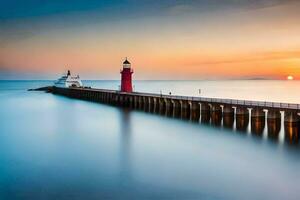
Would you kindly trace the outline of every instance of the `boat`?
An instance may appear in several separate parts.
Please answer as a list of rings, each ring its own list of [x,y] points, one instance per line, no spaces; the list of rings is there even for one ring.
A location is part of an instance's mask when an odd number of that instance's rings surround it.
[[[75,76],[71,76],[71,73],[69,69],[67,72],[67,74],[65,74],[57,80],[54,84],[55,87],[69,88],[76,87],[74,88],[79,88],[83,87],[83,85],[80,79],[79,75]]]

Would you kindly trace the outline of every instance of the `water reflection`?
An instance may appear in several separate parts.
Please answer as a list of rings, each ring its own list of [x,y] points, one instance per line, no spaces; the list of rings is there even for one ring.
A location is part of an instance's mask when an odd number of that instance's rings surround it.
[[[223,109],[223,124],[225,128],[233,129],[234,121],[235,120],[234,117],[234,108],[233,108],[230,106],[224,106]]]
[[[265,126],[265,118],[263,117],[251,117],[251,131],[253,134],[262,136]]]
[[[267,121],[268,133],[268,137],[270,137],[272,139],[278,139],[281,128],[281,120],[277,118],[275,119],[269,119],[269,117]]]
[[[285,137],[286,141],[290,144],[298,144],[299,142],[299,122],[292,123],[291,121],[291,123],[287,122],[284,122],[285,126]]]
[[[224,115],[223,116],[223,123],[224,127],[229,129],[233,129],[234,121],[234,115],[232,114],[226,114]]]
[[[236,130],[241,133],[250,133],[256,136],[261,136],[263,140],[268,138],[274,141],[282,142],[285,141],[290,144],[298,144],[299,140],[299,121],[292,123],[284,123],[280,112],[275,110],[266,111],[259,109],[255,108],[251,110],[251,114],[247,108],[236,108],[236,112],[233,107],[223,107],[223,111],[220,106],[211,107],[213,108],[208,110],[208,105],[201,105],[201,112],[195,112],[195,110],[189,111],[191,108],[189,103],[186,108],[180,109],[173,107],[170,110],[168,102],[164,106],[163,112],[160,108],[159,114],[171,118],[180,118],[186,120],[190,120],[193,122],[204,124],[210,124],[211,126],[218,127],[222,126],[227,129]],[[287,134],[280,135],[281,132]],[[176,102],[173,102],[175,106],[176,106]],[[281,127],[285,127],[284,129]]]
[[[231,107],[223,107],[217,106],[209,108],[208,105],[202,105],[198,107],[199,111],[191,110],[192,104],[187,104],[186,107],[181,108],[180,102],[163,101],[159,103],[163,106],[148,104],[148,106],[143,105],[143,111],[151,113],[152,110],[156,110],[157,114],[171,118],[177,118],[186,120],[190,120],[197,123],[205,124],[209,124],[216,127],[222,126],[227,129],[236,130],[241,133],[250,133],[256,136],[260,136],[263,140],[269,138],[275,141],[281,142],[286,141],[290,144],[297,144],[299,141],[299,121],[291,124],[287,123],[283,124],[282,114],[280,112],[271,110],[267,112],[263,110],[255,108],[251,110],[251,114],[247,108],[240,107],[235,109]],[[124,123],[124,130],[126,130],[127,122],[130,123],[128,113],[130,109],[135,110],[136,109],[128,107],[129,108],[124,107],[124,119],[122,123]],[[170,106],[171,103],[174,106]],[[286,134],[282,133],[286,132]]]
[[[249,114],[244,115],[244,114],[240,115],[236,115],[236,128],[238,131],[242,131],[246,132],[248,128],[249,120]]]
[[[222,118],[222,112],[219,110],[215,110],[217,111],[213,111],[211,115],[211,122],[213,125],[218,127],[221,126]]]
[[[120,109],[120,154],[119,152],[120,158],[120,183],[121,187],[128,186],[129,182],[132,182],[131,161],[131,120],[130,109],[126,108]]]
[[[201,117],[201,123],[203,123],[208,124],[210,121],[210,113],[208,112],[206,113],[201,113],[200,119]]]

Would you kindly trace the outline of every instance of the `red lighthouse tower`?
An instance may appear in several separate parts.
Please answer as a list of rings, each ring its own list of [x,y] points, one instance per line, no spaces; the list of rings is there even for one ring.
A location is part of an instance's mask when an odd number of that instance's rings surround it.
[[[123,63],[123,68],[120,73],[121,73],[121,92],[132,92],[132,78],[133,70],[131,68],[131,64],[127,59],[126,57],[126,59]]]

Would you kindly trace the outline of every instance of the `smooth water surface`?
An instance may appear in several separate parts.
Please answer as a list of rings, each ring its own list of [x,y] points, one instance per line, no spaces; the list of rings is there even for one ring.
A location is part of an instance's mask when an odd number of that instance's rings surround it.
[[[300,181],[300,148],[249,134],[161,116],[137,111],[132,111],[106,105],[88,102],[40,92],[27,92],[26,89],[51,84],[52,82],[28,81],[9,82],[0,80],[0,119],[1,123],[0,134],[0,199],[165,199],[300,199],[299,187]],[[192,95],[197,85],[201,85],[206,94],[213,94],[212,88],[224,88],[224,82],[167,82],[143,81],[136,83],[136,89],[157,93],[157,86],[165,87],[165,90],[173,89],[175,93],[190,91],[187,95]],[[227,84],[232,85],[233,89],[226,91],[215,90],[215,96],[224,95],[230,97],[246,94],[247,82],[242,85],[228,81]],[[90,85],[115,89],[116,81],[87,81]],[[296,88],[298,82],[277,82],[275,88]],[[292,93],[285,99],[298,102],[298,94]],[[273,89],[269,94],[276,94],[274,101],[281,100]],[[249,88],[261,83],[249,82]],[[263,93],[258,93],[254,98],[262,98]],[[265,81],[269,88],[275,83]],[[233,87],[244,88],[244,92]],[[265,94],[266,99],[271,96]]]

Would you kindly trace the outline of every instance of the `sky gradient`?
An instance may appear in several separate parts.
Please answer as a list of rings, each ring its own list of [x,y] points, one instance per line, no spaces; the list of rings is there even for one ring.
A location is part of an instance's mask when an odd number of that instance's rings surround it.
[[[53,0],[49,1],[33,0],[22,1],[10,0],[3,0],[0,9],[0,79],[51,79],[55,78],[68,69],[81,75],[83,79],[119,79],[119,72],[123,58],[128,57],[135,71],[135,79],[243,79],[252,78],[285,79],[289,74],[300,80],[300,2],[292,0],[165,0],[158,1],[150,0],[104,0],[100,1],[92,0]]]

